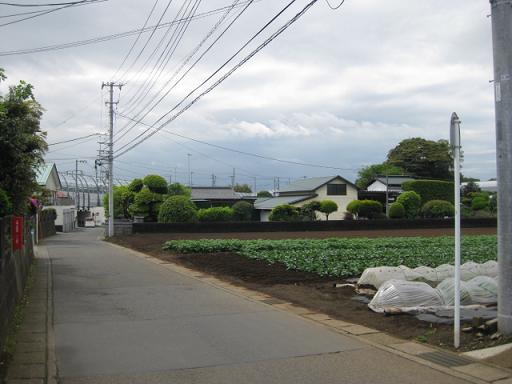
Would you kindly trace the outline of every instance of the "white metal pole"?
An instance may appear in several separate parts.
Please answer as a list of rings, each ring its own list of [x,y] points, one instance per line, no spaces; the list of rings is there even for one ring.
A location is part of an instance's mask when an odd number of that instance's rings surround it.
[[[461,250],[460,203],[460,121],[456,113],[453,113],[451,119],[450,136],[454,159],[454,186],[455,218],[455,262],[454,285],[454,347],[459,349],[460,343],[460,278]]]

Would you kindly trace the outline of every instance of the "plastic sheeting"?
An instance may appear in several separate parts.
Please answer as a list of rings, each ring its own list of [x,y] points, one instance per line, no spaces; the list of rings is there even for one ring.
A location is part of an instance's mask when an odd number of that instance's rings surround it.
[[[392,279],[382,284],[372,300],[368,305],[370,309],[376,312],[381,312],[390,311],[398,309],[406,312],[412,309],[419,310],[422,308],[451,307],[454,305],[454,278],[448,278],[444,280],[435,288],[423,282],[418,282]],[[461,281],[461,305],[465,306],[477,304],[492,304],[497,302],[497,283],[496,279],[486,276],[477,276],[466,282]]]
[[[378,288],[387,281],[391,279],[409,281],[420,281],[428,283],[434,286],[446,279],[454,276],[454,268],[452,265],[444,264],[434,268],[423,266],[412,269],[405,266],[393,267],[387,267],[385,266],[365,269],[358,281],[357,285],[370,285]],[[482,264],[471,262],[464,263],[461,267],[461,280],[466,281],[478,276],[497,277],[497,261],[489,261]]]
[[[391,279],[384,283],[379,289],[370,303],[368,304],[369,308],[376,312],[383,312],[391,308],[416,307],[435,307],[443,305],[443,300],[438,291],[427,284],[422,282],[415,282]]]

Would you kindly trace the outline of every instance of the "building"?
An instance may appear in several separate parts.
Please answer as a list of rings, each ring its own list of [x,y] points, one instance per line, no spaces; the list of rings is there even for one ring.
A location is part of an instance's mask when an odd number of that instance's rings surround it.
[[[252,202],[257,199],[255,197],[251,198],[245,195],[248,194],[241,194],[234,191],[230,186],[226,187],[207,187],[191,186],[191,199],[198,208],[206,208],[228,206],[232,206],[237,202],[242,200]]]
[[[43,188],[46,192],[44,194],[46,201],[42,202],[46,205],[56,205],[58,198],[58,193],[62,188],[61,182],[55,163],[45,163],[36,168],[36,181],[39,187]]]
[[[403,176],[391,175],[389,176],[380,176],[375,178],[367,187],[367,191],[372,192],[386,192],[386,191],[399,194],[403,192],[402,187],[402,183],[409,181],[414,180],[414,177],[408,176]]]
[[[329,216],[330,220],[342,220],[346,211],[346,206],[352,201],[358,199],[358,189],[354,184],[338,175],[338,176],[319,177],[303,179],[299,180],[288,185],[281,189],[276,197],[257,199],[255,203],[255,209],[260,211],[260,221],[269,221],[269,215],[274,207],[285,204],[301,207],[305,204],[314,201],[320,201],[328,199],[336,202],[338,206],[338,210]],[[325,219],[325,215],[318,215],[318,219]]]

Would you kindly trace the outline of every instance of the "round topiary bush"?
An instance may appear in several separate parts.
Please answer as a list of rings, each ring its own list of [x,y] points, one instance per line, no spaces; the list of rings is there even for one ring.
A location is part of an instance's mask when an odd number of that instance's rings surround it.
[[[191,189],[179,183],[173,183],[168,185],[168,193],[170,196],[174,196],[181,195],[189,197],[191,196]]]
[[[406,214],[404,206],[400,203],[398,202],[394,202],[389,208],[389,217],[393,219],[400,219],[404,218]]]
[[[455,213],[455,209],[453,204],[448,201],[440,200],[432,200],[423,205],[421,209],[421,215],[426,218],[436,218],[453,217]]]
[[[291,205],[283,204],[285,205],[280,205],[273,208],[269,217],[269,221],[297,221],[300,219],[299,210],[297,207]]]
[[[152,192],[160,194],[167,194],[167,184],[166,180],[162,177],[158,175],[148,175],[144,177],[143,182],[146,187]]]
[[[325,214],[326,218],[327,221],[328,219],[330,214],[337,211],[338,207],[337,203],[331,200],[323,200],[320,202],[320,206],[319,211]]]
[[[347,211],[355,215],[359,218],[366,218],[370,219],[377,218],[382,215],[383,207],[381,203],[377,201],[373,200],[354,200],[347,205]]]
[[[185,196],[170,196],[161,204],[158,215],[158,222],[164,223],[193,222],[197,220],[197,208],[189,198]]]
[[[197,214],[199,221],[206,222],[225,222],[233,220],[234,213],[232,208],[226,207],[211,207],[213,208],[200,209]]]
[[[402,204],[405,210],[406,218],[413,219],[418,216],[419,211],[421,206],[421,199],[420,195],[413,191],[407,191],[400,194],[396,201]]]
[[[348,212],[349,212],[352,214],[357,216],[359,211],[360,201],[361,200],[354,200],[348,204],[346,208]]]
[[[12,205],[9,198],[7,194],[4,190],[0,189],[0,217],[8,215],[12,213]]]
[[[135,178],[137,179],[133,179],[128,186],[129,191],[136,193],[140,192],[144,185],[143,180],[139,178]]]
[[[475,196],[477,197],[474,197],[471,203],[471,209],[475,211],[482,210],[489,208],[489,200],[484,197],[480,196]]]
[[[232,206],[234,217],[235,220],[244,221],[250,221],[252,218],[254,208],[252,204],[246,201],[239,201]]]

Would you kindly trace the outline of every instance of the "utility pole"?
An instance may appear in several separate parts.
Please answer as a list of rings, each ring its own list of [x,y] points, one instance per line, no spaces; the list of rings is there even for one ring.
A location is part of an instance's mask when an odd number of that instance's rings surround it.
[[[386,170],[386,197],[385,195],[386,200],[385,204],[386,214],[387,218],[389,218],[389,172],[390,171]]]
[[[253,193],[256,194],[257,192],[257,179],[254,175],[253,179],[254,183],[254,188]]]
[[[497,178],[498,186],[498,272],[498,331],[505,335],[512,335],[512,195],[512,64],[512,52],[510,48],[512,44],[512,0],[490,0],[491,8],[494,68],[495,104],[496,134]]]
[[[233,169],[233,172],[231,178],[231,187],[234,188],[235,184],[236,171],[234,167]]]
[[[102,89],[107,86],[109,89],[109,101],[105,103],[109,106],[109,138],[107,146],[108,168],[108,190],[109,195],[108,202],[109,200],[108,223],[108,237],[114,236],[114,209],[113,186],[113,141],[114,119],[114,105],[118,103],[113,101],[113,95],[114,87],[118,87],[121,91],[122,84],[111,82],[102,83]]]
[[[212,183],[212,187],[215,187],[216,183],[216,176],[217,175],[213,174],[211,176]]]
[[[80,205],[78,187],[78,159],[76,159],[75,162],[75,205],[78,211],[80,209]]]

